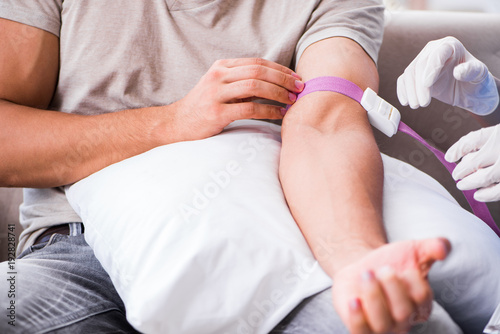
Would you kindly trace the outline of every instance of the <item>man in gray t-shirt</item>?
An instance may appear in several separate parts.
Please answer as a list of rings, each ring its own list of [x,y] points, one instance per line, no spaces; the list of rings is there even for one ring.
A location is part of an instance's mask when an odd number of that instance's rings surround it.
[[[137,1],[3,0],[0,4],[0,114],[2,163],[0,167],[0,186],[26,187],[21,213],[24,230],[20,242],[17,310],[12,323],[0,322],[1,332],[45,332],[52,331],[79,332],[134,331],[126,321],[124,307],[109,279],[83,238],[80,219],[68,204],[61,187],[79,180],[109,165],[161,145],[216,136],[228,124],[237,119],[283,119],[284,111],[280,106],[252,103],[253,97],[293,105],[306,80],[321,76],[336,76],[348,79],[362,88],[379,86],[375,63],[383,31],[383,8],[380,0],[294,0],[251,1],[243,0]],[[336,281],[332,302],[324,303],[318,294],[306,305],[319,305],[320,310],[293,313],[282,325],[282,332],[293,332],[302,314],[309,314],[301,325],[307,333],[340,332],[345,330],[342,322],[354,333],[384,332],[407,329],[414,319],[425,320],[428,316],[432,293],[426,275],[433,262],[446,256],[448,242],[439,239],[388,244],[382,224],[382,162],[364,110],[353,100],[330,91],[307,95],[291,107],[283,121],[280,172],[284,192],[294,217],[323,268]],[[326,235],[333,237],[328,245],[317,243]],[[374,275],[373,268],[387,268],[382,275]]]

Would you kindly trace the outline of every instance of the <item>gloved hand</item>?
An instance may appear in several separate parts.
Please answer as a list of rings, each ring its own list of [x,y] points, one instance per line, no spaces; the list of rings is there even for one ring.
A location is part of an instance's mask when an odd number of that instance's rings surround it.
[[[474,193],[474,198],[479,201],[483,202],[500,201],[500,123],[498,125],[474,131],[464,136],[447,150],[445,157],[446,161],[453,162],[462,159],[453,171],[452,175],[455,180],[461,180],[456,186],[461,190],[479,189]]]
[[[457,106],[479,115],[486,115],[492,112],[497,108],[499,101],[499,95],[494,78],[485,65],[470,54],[465,48],[460,41],[453,37],[447,37],[442,39],[429,42],[420,53],[406,69],[404,73],[397,79],[397,95],[402,105],[409,105],[413,109],[428,106],[432,97],[451,105]]]

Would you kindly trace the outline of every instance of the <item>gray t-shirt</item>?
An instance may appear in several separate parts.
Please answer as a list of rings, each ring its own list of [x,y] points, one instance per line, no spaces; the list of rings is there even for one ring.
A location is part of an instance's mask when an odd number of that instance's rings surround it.
[[[37,27],[60,37],[60,69],[58,87],[49,109],[86,115],[97,114],[129,109],[170,104],[184,97],[216,60],[228,58],[261,57],[293,68],[306,47],[317,41],[334,36],[341,36],[356,40],[376,62],[383,31],[383,0],[148,0],[144,1],[108,0],[3,0],[0,4],[0,17]],[[81,221],[68,203],[62,188],[24,190],[24,202],[21,207],[21,223],[24,228],[19,244],[19,251],[25,249],[47,227],[63,223]],[[100,132],[88,133],[90,139]],[[71,153],[66,163],[71,164]]]

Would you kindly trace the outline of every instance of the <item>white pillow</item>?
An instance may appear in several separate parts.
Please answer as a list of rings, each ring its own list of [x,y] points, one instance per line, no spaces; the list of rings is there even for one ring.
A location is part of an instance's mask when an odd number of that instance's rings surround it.
[[[67,197],[85,225],[85,238],[110,276],[126,307],[127,319],[139,331],[147,333],[267,333],[276,325],[303,299],[330,286],[332,282],[314,259],[286,204],[278,177],[279,154],[281,146],[280,126],[258,121],[239,121],[228,126],[222,134],[204,140],[178,143],[157,148],[143,154],[110,166],[71,186],[67,191]]]
[[[258,121],[239,121],[230,125],[220,135],[204,140],[179,143],[161,147],[108,167],[67,188],[68,199],[85,224],[85,238],[110,276],[127,309],[127,318],[134,327],[145,333],[267,333],[303,299],[331,285],[331,281],[314,259],[287,207],[278,177],[281,127]],[[453,250],[447,260],[434,266],[430,275],[436,298],[450,314],[467,332],[476,332],[500,301],[500,242],[494,233],[476,217],[461,208],[438,182],[409,165],[383,155],[385,177],[384,186],[384,220],[390,241],[445,236],[452,241]]]

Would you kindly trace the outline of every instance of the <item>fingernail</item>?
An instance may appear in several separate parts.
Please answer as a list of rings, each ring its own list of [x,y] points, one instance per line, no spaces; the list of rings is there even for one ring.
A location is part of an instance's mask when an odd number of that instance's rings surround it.
[[[293,76],[298,79],[301,80],[302,79],[297,73],[293,72],[292,71],[292,76]]]
[[[440,238],[443,245],[445,249],[446,254],[448,255],[450,253],[451,249],[451,244],[449,240],[445,238]]]
[[[291,102],[295,102],[297,98],[295,94],[290,92],[289,95],[289,99]]]
[[[296,80],[295,83],[296,88],[300,91],[298,92],[300,92],[304,89],[305,85],[302,81]]]
[[[349,307],[351,311],[359,311],[361,308],[361,303],[359,299],[360,298],[353,298],[349,303]]]
[[[374,275],[372,271],[371,270],[367,270],[362,273],[362,277],[363,281],[369,282],[373,280],[374,279]]]
[[[287,109],[285,108],[281,108],[280,111],[281,115],[284,116],[285,116],[286,112],[287,114]]]

